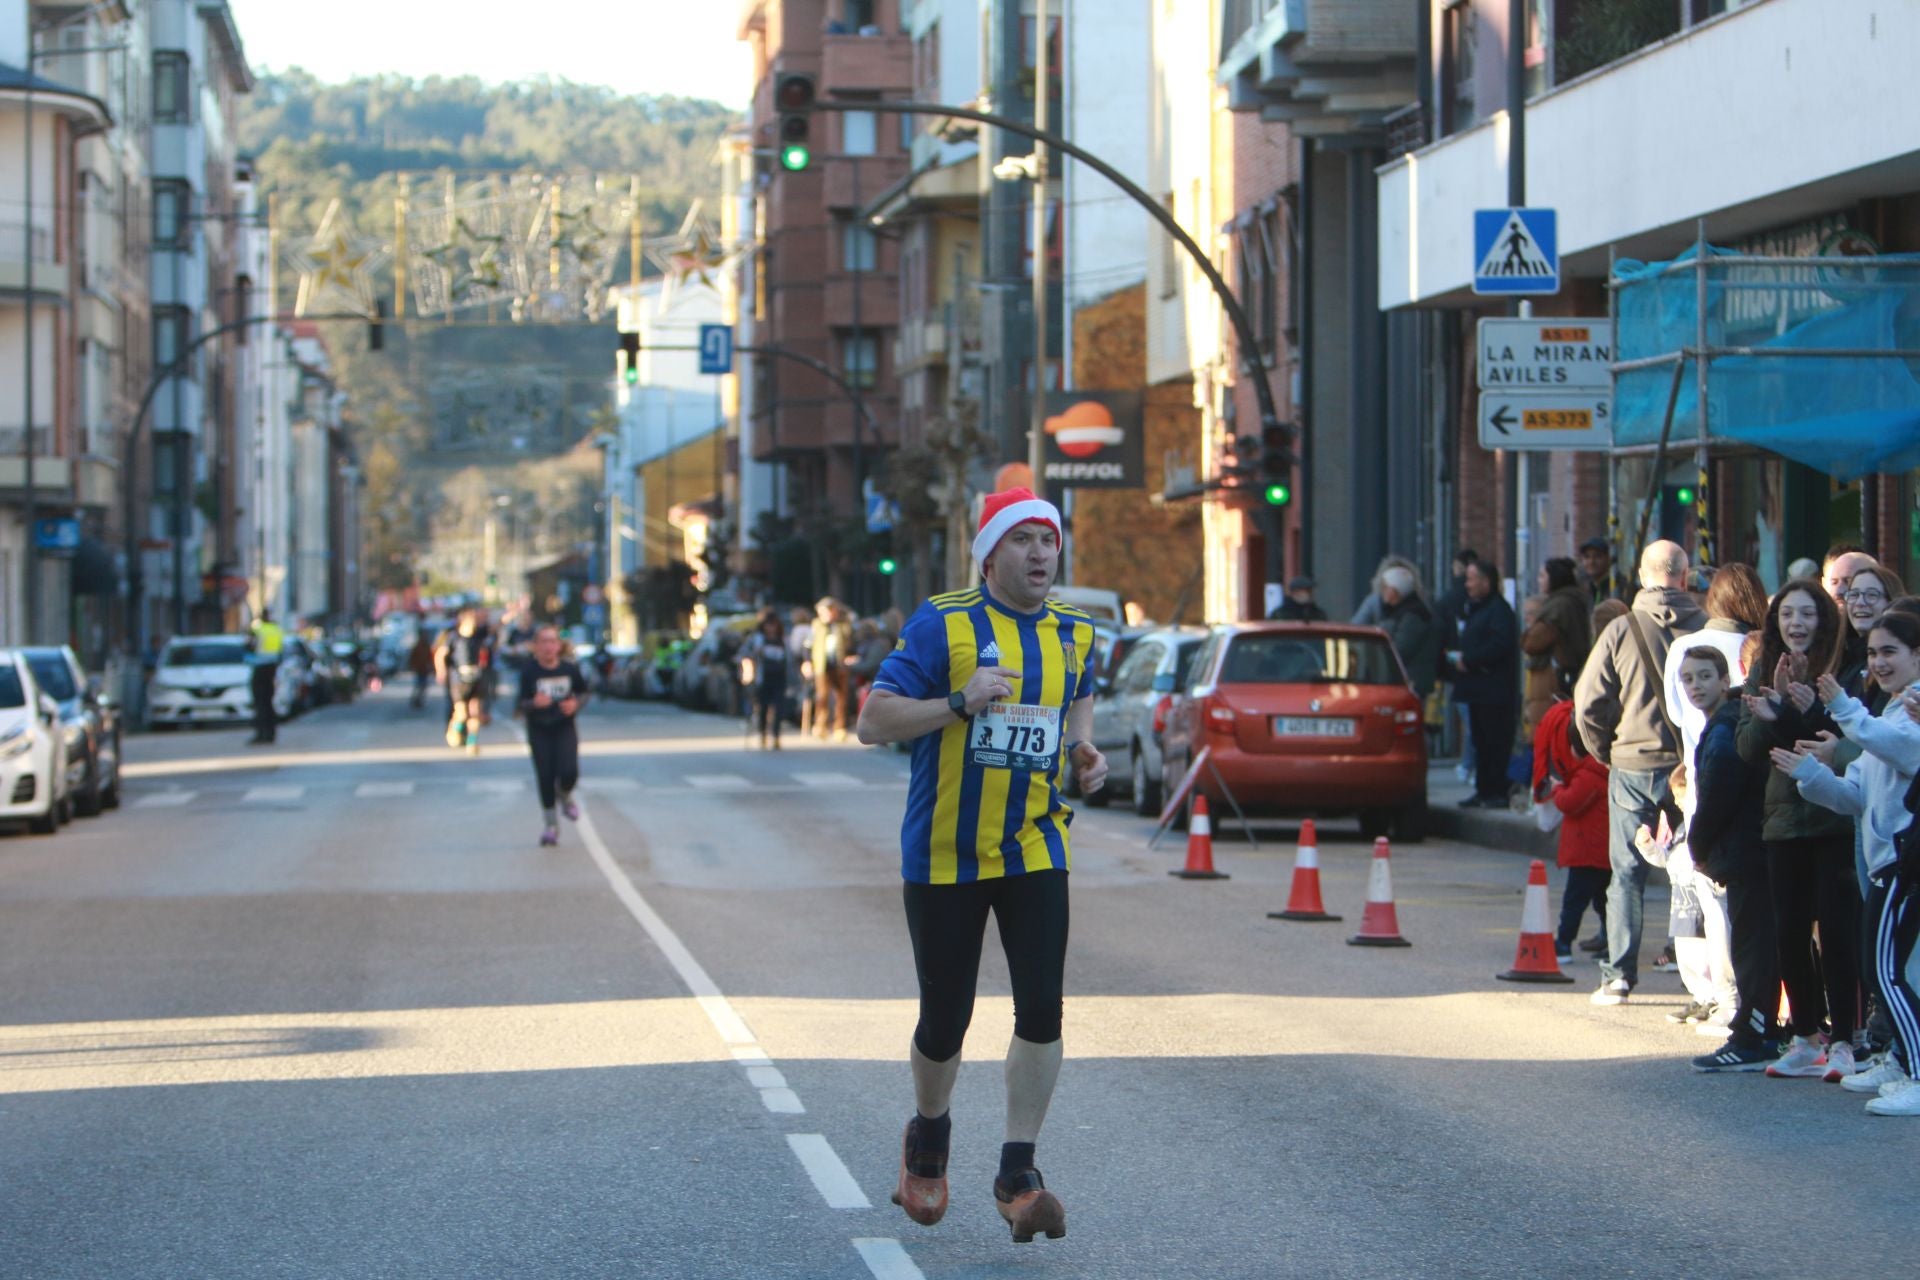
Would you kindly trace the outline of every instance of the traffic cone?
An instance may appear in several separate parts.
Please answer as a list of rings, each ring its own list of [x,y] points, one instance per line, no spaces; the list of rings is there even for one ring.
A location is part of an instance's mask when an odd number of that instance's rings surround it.
[[[1321,894],[1316,827],[1310,818],[1302,821],[1289,900],[1284,911],[1267,913],[1269,918],[1304,921],[1329,921],[1343,918],[1326,912]]]
[[[1182,870],[1169,871],[1170,875],[1185,879],[1228,879],[1229,875],[1214,870],[1208,809],[1204,795],[1195,794],[1190,816],[1186,864]]]
[[[1547,874],[1544,861],[1536,859],[1531,862],[1524,896],[1522,924],[1514,964],[1510,970],[1496,975],[1499,980],[1530,983],[1569,984],[1574,980],[1560,970],[1549,925],[1547,894]]]
[[[1384,947],[1406,947],[1412,945],[1400,934],[1393,897],[1390,868],[1390,851],[1388,839],[1381,837],[1376,839],[1360,931],[1347,940],[1349,945]]]

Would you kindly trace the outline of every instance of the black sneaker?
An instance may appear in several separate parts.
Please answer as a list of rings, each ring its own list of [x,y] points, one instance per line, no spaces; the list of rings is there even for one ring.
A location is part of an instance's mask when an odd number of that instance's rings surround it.
[[[1693,1058],[1692,1064],[1695,1071],[1705,1073],[1730,1072],[1761,1072],[1778,1057],[1777,1048],[1763,1044],[1739,1044],[1731,1041],[1715,1053]]]
[[[1607,945],[1604,935],[1597,935],[1578,942],[1578,949],[1584,953],[1595,954],[1603,952]]]
[[[1679,1024],[1693,1024],[1705,1021],[1711,1016],[1713,1005],[1691,1000],[1685,1007],[1671,1010],[1664,1016],[1668,1022]]]

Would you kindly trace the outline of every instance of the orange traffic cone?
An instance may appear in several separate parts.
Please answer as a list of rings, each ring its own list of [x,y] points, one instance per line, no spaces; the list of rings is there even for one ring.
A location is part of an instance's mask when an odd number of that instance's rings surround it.
[[[1406,947],[1412,945],[1400,934],[1393,897],[1390,868],[1390,851],[1388,839],[1381,837],[1376,839],[1360,931],[1346,941],[1351,945],[1385,947]]]
[[[1204,795],[1195,794],[1190,817],[1186,864],[1182,870],[1169,871],[1170,875],[1185,879],[1228,879],[1229,875],[1214,870],[1208,808]]]
[[[1513,968],[1495,977],[1511,982],[1571,984],[1574,980],[1560,970],[1549,925],[1547,894],[1547,873],[1543,860],[1536,859],[1531,862],[1524,897],[1521,930]]]
[[[1284,911],[1267,913],[1269,918],[1305,921],[1329,921],[1343,918],[1326,912],[1321,894],[1316,827],[1310,818],[1302,821],[1289,900]]]

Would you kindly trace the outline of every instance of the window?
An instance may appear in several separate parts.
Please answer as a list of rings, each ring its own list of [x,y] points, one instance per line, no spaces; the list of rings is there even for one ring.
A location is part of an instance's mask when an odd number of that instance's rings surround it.
[[[186,307],[175,305],[163,305],[154,307],[152,314],[153,362],[156,375],[161,374],[183,355],[188,344],[189,311]]]
[[[844,271],[871,271],[876,269],[878,252],[878,238],[871,229],[849,219],[842,224],[841,235],[841,264]]]
[[[180,247],[185,241],[191,202],[191,188],[185,180],[168,178],[155,180],[153,188],[152,212],[153,220],[153,242],[156,247]]]
[[[862,389],[870,389],[877,385],[878,375],[879,343],[877,335],[870,330],[848,332],[841,340],[841,360],[843,374],[849,384]]]
[[[1445,12],[1444,20],[1441,89],[1443,95],[1441,128],[1442,134],[1451,134],[1466,129],[1476,121],[1475,86],[1475,43],[1478,33],[1471,4],[1456,3]]]
[[[1340,635],[1298,637],[1280,633],[1253,632],[1236,636],[1227,651],[1219,684],[1308,684],[1340,682],[1368,685],[1404,685],[1406,679],[1387,639]]]
[[[156,123],[188,123],[190,108],[189,65],[186,53],[178,51],[156,51],[153,56],[153,115]]]
[[[873,26],[875,22],[875,7],[874,0],[844,0],[844,21],[853,32],[858,33],[867,27]]]
[[[175,432],[158,432],[153,435],[153,491],[156,496],[165,497],[174,494],[180,454],[180,435]]]
[[[870,111],[848,111],[842,113],[842,152],[847,155],[868,156],[876,154],[877,144],[877,115]]]
[[[1163,656],[1163,649],[1159,644],[1150,642],[1139,646],[1134,653],[1130,654],[1113,680],[1114,687],[1124,693],[1147,693],[1152,687],[1156,670]]]

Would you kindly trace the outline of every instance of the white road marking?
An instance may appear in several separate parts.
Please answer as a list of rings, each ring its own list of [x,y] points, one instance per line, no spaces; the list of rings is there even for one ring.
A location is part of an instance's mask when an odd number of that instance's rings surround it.
[[[763,1103],[770,1113],[798,1115],[805,1114],[805,1108],[794,1091],[786,1087],[760,1090]]]
[[[145,795],[134,801],[134,807],[175,807],[187,805],[197,796],[198,792],[190,790],[166,790]]]
[[[924,1274],[911,1259],[897,1239],[887,1238],[853,1238],[852,1243],[876,1280],[924,1280]]]
[[[633,778],[591,778],[582,780],[580,787],[583,792],[592,793],[634,792],[640,789],[639,783]]]
[[[654,911],[610,853],[593,822],[589,810],[583,805],[577,824],[584,844],[616,895],[659,948],[728,1045],[752,1046],[757,1040],[711,978],[666,922]]]
[[[523,791],[526,785],[524,780],[486,779],[478,779],[468,781],[467,786],[469,793],[484,794],[502,794],[517,793]]]
[[[873,1207],[844,1164],[823,1135],[815,1134],[787,1134],[787,1142],[830,1208],[841,1209],[863,1209]]]
[[[242,797],[243,801],[251,803],[264,803],[294,801],[301,798],[307,789],[304,785],[290,784],[252,786]]]
[[[756,1046],[735,1046],[731,1052],[735,1060],[743,1064],[752,1065],[762,1065],[770,1063],[770,1059],[763,1049]]]
[[[366,782],[359,785],[354,793],[357,798],[394,798],[411,796],[414,791],[414,783],[410,781],[399,781],[395,782]]]
[[[749,1081],[754,1087],[762,1089],[778,1088],[783,1089],[787,1087],[787,1082],[779,1069],[769,1065],[748,1066],[746,1070]]]
[[[796,781],[809,788],[858,788],[866,785],[857,777],[849,774],[836,772],[797,772],[792,775]]]
[[[684,781],[695,788],[711,790],[730,789],[746,789],[752,786],[750,780],[743,776],[735,774],[703,774],[686,776]]]

